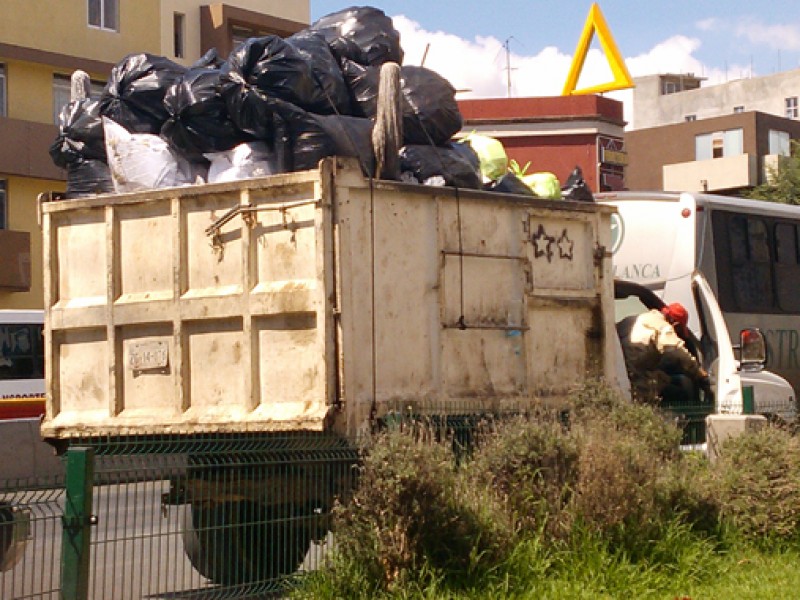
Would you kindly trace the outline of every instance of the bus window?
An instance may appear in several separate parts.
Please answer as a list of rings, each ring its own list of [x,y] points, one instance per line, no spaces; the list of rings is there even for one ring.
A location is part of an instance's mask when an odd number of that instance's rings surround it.
[[[0,399],[44,396],[44,376],[45,372],[42,311],[0,311]]]
[[[42,326],[29,324],[0,324],[0,380],[17,379],[40,379],[44,377],[42,349]]]
[[[778,305],[782,311],[800,313],[800,265],[798,261],[797,226],[791,223],[777,223],[774,228],[775,250],[775,284]]]
[[[728,232],[730,245],[732,290],[735,303],[740,312],[757,311],[769,311],[773,309],[772,267],[768,229],[763,219],[738,215],[731,215],[728,221]]]

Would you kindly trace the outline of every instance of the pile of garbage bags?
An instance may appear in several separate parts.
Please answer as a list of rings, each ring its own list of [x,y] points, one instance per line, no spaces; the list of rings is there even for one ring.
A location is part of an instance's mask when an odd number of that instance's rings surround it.
[[[271,35],[244,40],[224,59],[213,49],[188,68],[163,57],[145,53],[128,55],[113,68],[100,98],[75,99],[62,110],[58,134],[49,151],[55,164],[67,170],[67,197],[73,198],[108,192],[125,192],[259,176],[315,168],[322,158],[333,155],[357,157],[366,176],[375,174],[372,131],[377,109],[379,70],[388,61],[402,65],[403,55],[399,34],[388,16],[373,7],[352,7],[326,16],[288,38]],[[478,189],[533,189],[525,183],[509,181],[508,169],[497,164],[489,172],[480,157],[479,135],[458,142],[453,139],[463,124],[452,84],[426,67],[405,65],[400,68],[403,141],[400,152],[401,180]]]

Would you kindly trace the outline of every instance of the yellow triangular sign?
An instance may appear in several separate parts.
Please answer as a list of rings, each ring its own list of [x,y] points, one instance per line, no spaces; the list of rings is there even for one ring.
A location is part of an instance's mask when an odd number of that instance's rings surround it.
[[[634,87],[633,81],[600,9],[598,3],[593,3],[591,7],[575,52],[568,76],[562,92],[562,96],[600,93]],[[598,38],[614,77],[614,81],[579,90],[575,89],[585,61],[595,31],[597,32]]]

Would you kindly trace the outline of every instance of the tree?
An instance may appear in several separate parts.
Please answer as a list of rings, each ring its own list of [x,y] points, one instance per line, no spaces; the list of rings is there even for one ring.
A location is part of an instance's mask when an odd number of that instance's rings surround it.
[[[747,194],[750,198],[775,202],[800,205],[800,143],[792,139],[790,156],[780,157],[778,168],[769,168],[769,181],[756,187]]]

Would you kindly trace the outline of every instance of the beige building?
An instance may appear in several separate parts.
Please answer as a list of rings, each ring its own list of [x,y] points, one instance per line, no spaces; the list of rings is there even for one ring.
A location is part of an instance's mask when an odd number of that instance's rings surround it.
[[[625,132],[625,142],[630,158],[626,173],[625,187],[634,190],[700,191],[737,195],[766,182],[780,163],[779,157],[789,155],[792,143],[800,140],[800,68],[762,77],[740,79],[717,85],[702,85],[703,79],[692,74],[659,74],[634,79],[632,128]]]
[[[93,81],[93,95],[100,92],[114,64],[128,54],[144,52],[165,56],[182,64],[190,64],[214,46],[225,57],[237,41],[255,35],[269,34],[289,35],[307,26],[310,18],[310,2],[306,0],[230,0],[222,4],[199,0],[1,0],[0,12],[0,309],[42,308],[43,304],[41,245],[36,199],[40,192],[65,189],[65,173],[53,165],[48,150],[56,135],[57,118],[61,108],[69,100],[69,77],[75,69],[87,70]]]
[[[693,74],[661,74],[636,78],[633,93],[633,117],[630,129],[642,129],[754,111],[791,119],[800,119],[800,68],[764,76],[738,79],[716,85],[702,85],[704,79]]]

